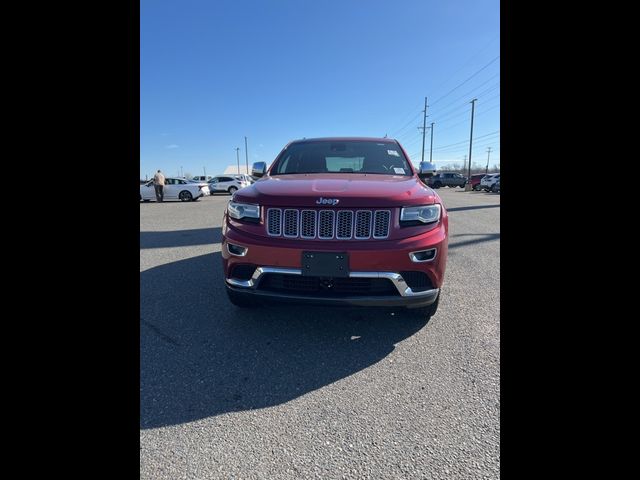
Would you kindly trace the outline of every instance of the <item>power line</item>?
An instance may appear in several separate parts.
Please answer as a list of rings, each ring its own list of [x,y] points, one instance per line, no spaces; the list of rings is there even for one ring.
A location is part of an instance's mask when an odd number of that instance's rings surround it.
[[[473,88],[464,94],[460,96],[448,103],[447,103],[440,107],[446,110],[447,107],[457,102],[462,99],[469,97],[476,90],[480,88],[488,83],[495,78],[500,76],[500,72],[497,73],[482,83]],[[500,81],[496,84],[499,85]],[[479,93],[478,95],[475,96],[479,96]]]
[[[494,106],[485,110],[484,110],[477,115],[475,116],[477,117],[483,115],[488,112],[500,106],[500,104],[498,104]],[[445,130],[448,131],[461,124],[466,123],[466,120],[461,121],[463,122],[459,122],[453,125],[451,125]]]
[[[467,142],[467,140],[465,140],[451,144],[442,146],[437,148],[436,150],[439,150],[445,148],[449,146],[452,146]],[[498,131],[493,132],[480,136],[477,137],[477,139],[483,138],[486,137],[493,135],[499,134],[500,130],[496,130]]]
[[[473,74],[461,83],[455,87],[446,94],[442,96],[432,103],[432,106],[436,104],[437,102],[446,97],[454,91],[466,83],[497,60],[501,57],[499,55],[493,59],[488,63]]]
[[[401,128],[390,134],[391,139],[392,138],[398,133],[406,129],[422,112],[423,111],[419,111],[414,117]]]
[[[467,112],[465,111],[455,115],[449,115],[452,113],[463,108],[463,107],[467,106],[468,102],[467,100],[465,103],[455,108],[449,110],[449,112],[441,117],[439,116],[431,115],[437,118],[439,122],[446,122],[452,118],[456,118]],[[499,86],[497,83],[496,85],[484,91],[480,94],[476,95],[475,98],[481,98],[485,94],[493,90]],[[482,99],[486,102],[490,102],[489,101],[500,96],[500,94],[498,94],[486,99]]]
[[[500,34],[499,33],[493,37],[483,48],[478,51],[461,67],[452,74],[446,81],[441,84],[435,89],[436,91],[455,77],[455,75],[461,71],[475,59],[478,55],[484,51],[498,38]]]
[[[397,123],[403,123],[407,117],[413,113],[413,109],[412,108],[412,112],[409,113],[409,114],[402,117],[404,119],[400,122]]]
[[[466,149],[469,142],[468,139],[464,145],[460,145],[435,152],[439,155],[451,155],[457,152],[464,152]],[[497,142],[499,142],[499,138],[494,138],[492,139],[486,139],[482,141],[474,141],[474,146],[484,147],[486,146],[493,145]]]

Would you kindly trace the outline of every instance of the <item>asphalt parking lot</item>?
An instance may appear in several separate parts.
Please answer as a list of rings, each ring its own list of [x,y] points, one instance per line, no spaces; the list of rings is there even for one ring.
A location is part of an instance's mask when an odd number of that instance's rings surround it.
[[[222,276],[220,249],[222,211],[230,197],[218,194],[195,203],[140,203],[140,376],[140,477],[144,479],[222,478],[499,478],[500,454],[500,302],[500,194],[441,188],[439,192],[450,215],[449,259],[438,313],[428,321],[390,311],[312,307],[274,307],[251,311],[237,310],[226,298]]]

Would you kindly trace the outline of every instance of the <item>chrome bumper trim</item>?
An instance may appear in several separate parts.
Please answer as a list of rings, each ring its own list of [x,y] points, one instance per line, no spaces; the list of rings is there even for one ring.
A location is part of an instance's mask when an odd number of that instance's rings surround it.
[[[402,297],[417,297],[434,295],[438,293],[439,289],[433,289],[417,292],[413,292],[399,273],[389,272],[350,272],[349,278],[386,278],[392,281],[392,282]],[[248,288],[256,288],[263,274],[272,273],[276,273],[290,275],[302,275],[301,269],[296,269],[273,267],[257,267],[250,280],[225,279],[227,283],[232,286]]]

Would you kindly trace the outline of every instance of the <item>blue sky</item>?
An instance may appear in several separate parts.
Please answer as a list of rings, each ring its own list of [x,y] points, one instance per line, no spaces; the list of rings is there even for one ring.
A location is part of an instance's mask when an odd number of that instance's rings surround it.
[[[284,145],[295,138],[330,136],[385,136],[399,139],[415,165],[420,161],[422,138],[420,130],[425,95],[429,101],[427,126],[434,121],[433,159],[439,169],[453,163],[462,164],[469,148],[470,100],[476,97],[472,162],[485,166],[488,146],[492,147],[490,164],[500,164],[500,71],[499,2],[495,0],[397,0],[393,2],[373,0],[250,0],[142,0],[140,6],[141,27],[140,102],[140,178],[161,169],[170,176],[182,172],[196,175],[221,173],[228,165],[236,164],[236,147],[240,147],[241,166],[245,163],[244,136],[248,137],[249,164],[255,161],[272,162]],[[430,130],[426,133],[425,159],[429,156]]]

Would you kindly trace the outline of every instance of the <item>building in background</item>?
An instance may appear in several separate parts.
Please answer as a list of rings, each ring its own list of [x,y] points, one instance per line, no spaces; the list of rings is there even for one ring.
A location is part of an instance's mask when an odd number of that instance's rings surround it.
[[[238,172],[238,167],[236,163],[235,165],[231,165],[227,167],[226,168],[222,174],[228,175],[231,174],[239,174],[237,173],[245,174],[250,175],[251,171],[251,165],[249,165],[249,169],[248,171],[245,164],[241,164],[240,167],[240,171]]]

